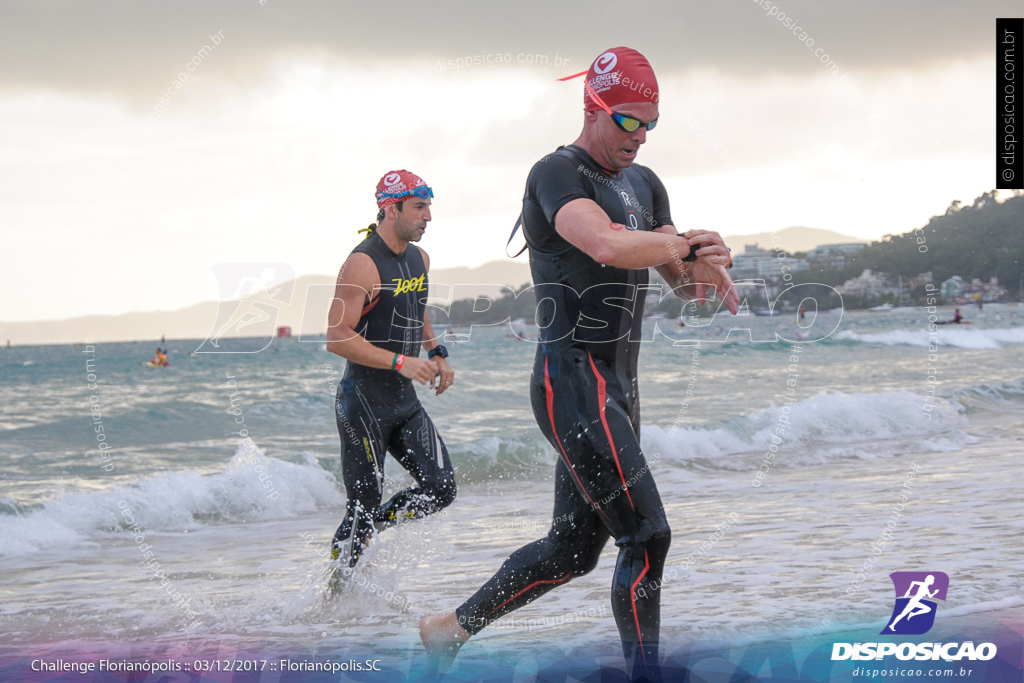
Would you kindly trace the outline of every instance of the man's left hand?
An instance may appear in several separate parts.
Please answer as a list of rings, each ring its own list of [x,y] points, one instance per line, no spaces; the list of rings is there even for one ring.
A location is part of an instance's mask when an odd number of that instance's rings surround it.
[[[703,303],[710,285],[716,290],[730,312],[735,315],[738,311],[739,297],[726,268],[731,262],[730,253],[719,233],[714,231],[692,230],[684,234],[692,248],[699,244],[704,246],[696,251],[697,258],[690,270],[692,281],[696,283],[696,293],[698,302]]]
[[[731,313],[735,315],[738,311],[739,301],[739,296],[727,271],[723,266],[711,263],[699,258],[692,266],[690,271],[691,277],[696,284],[696,300],[703,305],[709,289],[713,288]]]
[[[454,382],[454,371],[450,366],[445,358],[438,356],[433,359],[434,363],[438,367],[438,371],[436,377],[431,383],[431,388],[435,388],[436,381],[436,391],[435,395],[439,395],[449,388]]]

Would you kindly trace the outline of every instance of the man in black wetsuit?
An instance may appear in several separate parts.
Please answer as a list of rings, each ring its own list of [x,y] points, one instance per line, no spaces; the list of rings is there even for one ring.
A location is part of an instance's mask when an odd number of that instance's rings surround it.
[[[349,361],[336,396],[336,418],[340,436],[343,477],[348,497],[345,516],[332,542],[332,557],[354,567],[371,534],[403,519],[420,517],[440,510],[454,501],[456,486],[448,451],[418,399],[412,382],[429,383],[439,396],[453,384],[454,373],[447,361],[447,350],[437,342],[425,312],[428,284],[429,256],[417,246],[429,223],[432,191],[417,175],[401,170],[386,174],[377,185],[378,225],[371,225],[366,239],[355,248],[341,268],[328,317],[327,349]],[[399,492],[382,506],[384,458],[388,451],[414,477],[416,484]],[[427,352],[427,359],[418,358],[421,345]]]
[[[708,287],[714,287],[733,314],[739,302],[726,269],[730,254],[717,232],[693,231],[677,236],[664,185],[649,168],[633,164],[638,150],[658,119],[657,83],[648,61],[637,51],[620,46],[598,56],[586,75],[584,130],[574,144],[546,156],[532,168],[527,181],[522,217],[538,302],[548,298],[555,304],[538,307],[541,337],[532,374],[531,401],[538,424],[557,454],[553,524],[547,536],[514,552],[492,578],[454,612],[421,620],[421,638],[432,656],[450,655],[489,623],[594,568],[609,536],[620,549],[612,586],[612,607],[629,667],[636,679],[657,679],[661,577],[671,537],[660,495],[639,444],[640,415],[637,388],[637,364],[649,267],[655,267],[681,299],[703,299]]]

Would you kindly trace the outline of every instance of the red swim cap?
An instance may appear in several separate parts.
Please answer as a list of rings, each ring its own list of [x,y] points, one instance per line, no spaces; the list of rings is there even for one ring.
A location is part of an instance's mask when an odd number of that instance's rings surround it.
[[[609,108],[623,103],[644,102],[648,101],[656,103],[659,101],[658,86],[654,72],[649,62],[639,51],[626,47],[616,47],[608,50],[595,59],[586,75],[587,81],[592,89]],[[604,109],[584,88],[585,111]]]
[[[387,173],[381,178],[376,187],[376,199],[379,209],[402,201],[410,196],[420,196],[426,198],[433,197],[433,192],[422,178],[406,170],[398,170]]]

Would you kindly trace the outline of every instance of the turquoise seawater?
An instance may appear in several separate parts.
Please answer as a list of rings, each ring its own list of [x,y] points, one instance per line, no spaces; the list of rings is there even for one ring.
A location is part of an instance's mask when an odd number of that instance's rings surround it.
[[[440,398],[421,388],[419,395],[453,454],[460,497],[444,514],[381,533],[342,598],[325,601],[326,549],[345,507],[332,400],[345,364],[315,339],[236,340],[228,353],[191,354],[200,341],[168,341],[170,368],[144,367],[157,342],[0,348],[0,624],[5,652],[161,644],[175,655],[204,649],[361,650],[402,666],[418,656],[418,617],[458,606],[516,547],[545,533],[550,516],[554,454],[535,426],[527,391],[535,344],[517,340],[507,326],[457,331],[469,341],[449,345],[457,384]],[[944,614],[972,614],[1024,604],[1019,555],[1024,530],[1019,480],[1024,407],[1024,307],[993,305],[967,314],[974,324],[927,330],[928,311],[824,312],[804,329],[791,316],[719,318],[679,329],[675,320],[648,320],[640,364],[643,444],[673,528],[672,579],[663,587],[663,643],[747,642],[879,625],[892,610],[890,572],[932,569],[952,577]],[[607,593],[616,550],[610,543],[598,568],[483,631],[459,656],[465,667],[503,658],[569,656],[597,645],[619,658]],[[386,484],[394,491],[410,479],[391,461]]]

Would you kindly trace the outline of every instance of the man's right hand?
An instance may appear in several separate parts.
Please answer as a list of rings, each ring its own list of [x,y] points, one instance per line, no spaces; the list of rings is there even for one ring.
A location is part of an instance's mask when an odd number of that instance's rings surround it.
[[[402,376],[413,380],[425,385],[429,382],[432,382],[439,372],[439,369],[433,360],[406,356],[402,366],[398,371]]]

